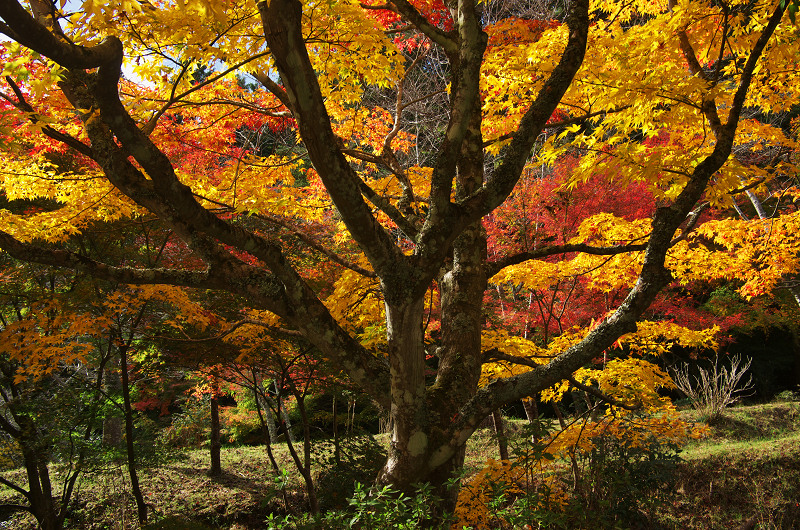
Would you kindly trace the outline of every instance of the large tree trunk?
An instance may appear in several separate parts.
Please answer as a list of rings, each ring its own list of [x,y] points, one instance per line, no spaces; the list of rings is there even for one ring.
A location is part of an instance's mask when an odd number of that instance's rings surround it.
[[[22,446],[23,459],[28,481],[29,491],[28,499],[30,503],[31,511],[36,518],[41,530],[60,530],[61,522],[53,499],[46,456],[34,447],[28,447]]]
[[[482,264],[485,257],[486,239],[479,222],[466,229],[454,244],[452,268],[440,277],[439,284],[442,313],[442,345],[438,351],[439,363],[436,380],[429,393],[429,401],[432,405],[432,420],[436,430],[449,427],[452,422],[458,419],[464,405],[475,396],[481,371],[482,360],[481,343],[481,332],[483,321],[483,297],[487,282]],[[457,497],[457,489],[446,490],[443,485],[462,470],[466,448],[461,447],[431,475],[430,482],[437,487],[437,492],[445,501],[444,509],[453,510]],[[430,465],[438,465],[439,456],[432,454]],[[436,444],[452,442],[438,435]]]
[[[393,424],[388,459],[378,478],[379,483],[390,484],[403,491],[411,491],[411,485],[419,482],[425,477],[426,457],[429,447],[428,431],[429,419],[425,380],[425,354],[423,340],[423,321],[424,295],[412,300],[404,300],[396,304],[386,301],[387,333],[388,337],[391,390],[391,406],[390,413]]]
[[[465,454],[462,448],[443,461],[435,454],[435,449],[450,442],[443,431],[457,417],[462,406],[474,396],[481,370],[480,338],[482,321],[482,302],[486,281],[480,261],[485,254],[485,238],[477,222],[455,242],[453,266],[439,278],[442,313],[442,332],[441,345],[436,352],[439,359],[436,381],[428,387],[425,380],[425,354],[422,329],[424,296],[399,307],[387,304],[387,327],[389,343],[392,391],[391,417],[393,426],[389,457],[377,482],[390,484],[403,491],[411,491],[411,484],[426,482],[434,486],[436,493],[445,500],[445,508],[453,508],[457,490],[443,487],[462,468]]]
[[[481,339],[483,298],[487,283],[484,265],[486,258],[486,238],[480,220],[467,226],[453,242],[450,257],[438,279],[441,308],[441,344],[437,351],[439,362],[435,383],[427,389],[424,374],[426,366],[422,324],[424,293],[410,301],[407,296],[395,296],[401,292],[397,285],[383,283],[386,306],[392,404],[391,414],[394,425],[390,455],[380,479],[404,490],[416,482],[429,482],[445,501],[444,509],[453,509],[458,490],[443,488],[447,481],[462,468],[465,452],[462,447],[444,461],[434,450],[450,441],[444,432],[458,416],[462,407],[475,395],[481,370]],[[451,113],[462,113],[466,126],[456,165],[455,200],[464,199],[482,186],[484,181],[484,156],[481,132],[481,97],[477,91],[460,102],[453,99]],[[474,65],[471,58],[454,53],[449,58],[457,77],[467,74]]]
[[[469,344],[470,334],[450,335],[452,330],[443,332],[445,336],[460,339],[439,350],[441,378],[428,389],[425,383],[425,355],[422,328],[423,297],[401,308],[387,307],[387,318],[390,343],[390,356],[392,391],[391,419],[392,423],[392,440],[387,461],[378,478],[378,483],[389,484],[401,491],[412,493],[414,483],[428,483],[433,485],[437,494],[449,501],[446,507],[452,507],[455,490],[446,490],[443,485],[463,466],[464,452],[460,451],[443,461],[437,461],[434,449],[448,442],[441,427],[448,424],[468,398],[479,373],[472,376],[467,368],[475,366],[475,362],[457,362],[459,356],[456,352],[465,351],[460,347]],[[451,369],[441,370],[442,362],[453,363]],[[471,387],[469,379],[475,380]]]

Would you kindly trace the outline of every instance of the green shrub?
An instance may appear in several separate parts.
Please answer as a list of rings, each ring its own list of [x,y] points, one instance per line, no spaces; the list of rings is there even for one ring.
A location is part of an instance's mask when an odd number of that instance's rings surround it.
[[[653,514],[656,508],[664,503],[672,490],[680,459],[678,445],[651,437],[644,445],[632,444],[627,440],[614,437],[601,437],[595,440],[594,448],[582,457],[582,479],[567,511],[572,514],[571,524],[580,523],[601,527],[612,527],[641,524]]]
[[[444,530],[450,528],[451,521],[446,516],[443,521],[431,522],[432,507],[441,503],[441,499],[434,494],[431,486],[425,484],[417,485],[413,495],[402,494],[388,486],[373,490],[359,483],[354,486],[353,496],[348,500],[349,506],[347,510],[331,511],[314,516],[306,514],[296,517],[278,517],[272,516],[266,520],[266,529],[271,530],[339,530],[352,529],[361,530],[386,529],[411,530],[423,528]]]
[[[201,447],[208,442],[210,425],[210,407],[207,399],[192,398],[186,401],[182,412],[173,415],[172,424],[161,432],[160,438],[166,445],[183,448],[192,447]]]
[[[791,390],[786,390],[781,392],[775,396],[774,401],[779,402],[795,402],[800,401],[800,392],[796,392]]]

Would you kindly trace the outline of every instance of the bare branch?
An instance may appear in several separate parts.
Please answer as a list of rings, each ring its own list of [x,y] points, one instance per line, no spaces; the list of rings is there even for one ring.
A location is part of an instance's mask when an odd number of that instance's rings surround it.
[[[484,364],[498,361],[498,360],[520,365],[528,366],[534,368],[541,366],[541,364],[534,361],[531,359],[551,359],[555,357],[551,355],[533,355],[526,357],[520,357],[504,353],[497,348],[493,348],[483,352],[484,357],[482,363]]]
[[[563,127],[578,123],[583,123],[588,120],[595,117],[616,113],[630,108],[630,105],[624,105],[624,106],[613,109],[587,113],[581,116],[578,116],[557,122],[547,123],[544,125],[543,130]],[[514,138],[515,133],[508,133],[484,142],[483,146],[486,147],[496,143]]]
[[[169,100],[158,110],[154,114],[142,128],[142,132],[147,135],[151,134],[155,128],[159,119],[175,103],[183,99],[190,94],[223,78],[230,73],[255,60],[268,55],[268,52],[262,52],[237,63],[218,73],[194,85],[179,95],[175,95],[175,90],[179,84],[180,76],[175,82]],[[181,76],[188,67],[188,64],[181,72]]]
[[[375,273],[346,260],[336,253],[316,241],[313,237],[294,226],[274,216],[270,216],[265,214],[256,214],[256,217],[260,218],[277,225],[289,231],[301,239],[304,243],[326,256],[332,261],[365,277],[374,278],[376,277]]]

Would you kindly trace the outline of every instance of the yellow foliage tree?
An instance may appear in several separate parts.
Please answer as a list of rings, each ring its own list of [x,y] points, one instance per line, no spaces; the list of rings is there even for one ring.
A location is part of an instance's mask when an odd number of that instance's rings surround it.
[[[392,445],[379,481],[405,489],[422,480],[441,485],[463,462],[464,444],[485,416],[500,406],[554,387],[630,333],[645,341],[658,340],[637,322],[662,288],[694,273],[704,204],[726,206],[738,189],[765,186],[796,175],[796,167],[786,156],[768,164],[747,164],[730,153],[755,141],[770,142],[793,154],[797,138],[757,117],[783,111],[795,98],[798,28],[783,17],[790,3],[774,0],[751,2],[573,0],[562,21],[551,21],[548,13],[501,11],[485,29],[482,11],[493,6],[472,0],[365,5],[348,0],[326,2],[185,0],[158,2],[86,0],[75,13],[63,3],[0,1],[4,55],[2,191],[9,200],[47,199],[45,211],[3,210],[0,247],[19,259],[72,268],[127,284],[162,284],[233,292],[254,309],[276,314],[282,326],[302,334],[315,349],[393,416]],[[575,151],[582,155],[568,187],[602,171],[621,187],[643,182],[659,201],[651,218],[627,222],[607,215],[590,219],[574,239],[488,260],[482,220],[514,193],[526,165],[547,165]],[[624,300],[587,329],[569,334],[548,347],[547,363],[529,363],[532,348],[506,334],[486,337],[514,368],[480,382],[484,360],[482,299],[489,281],[543,287],[562,277],[591,271],[597,287],[625,289]],[[71,250],[67,239],[90,224],[125,217],[157,219],[183,242],[193,261],[161,267],[136,267]],[[332,262],[338,278],[333,293],[320,286],[318,271],[288,248],[287,233]],[[243,131],[292,131],[282,152],[265,153],[236,136]],[[764,261],[757,288],[766,289],[794,265],[792,250]],[[435,286],[442,321],[433,345],[427,344],[424,323]],[[447,97],[436,127],[418,127],[425,103]],[[625,365],[645,383],[623,399],[642,399],[654,381],[649,367]],[[585,377],[592,385],[616,385],[611,375]],[[322,221],[335,227],[318,238],[311,233]],[[419,154],[422,137],[436,144],[425,157]],[[435,377],[427,374],[429,355],[435,355]]]

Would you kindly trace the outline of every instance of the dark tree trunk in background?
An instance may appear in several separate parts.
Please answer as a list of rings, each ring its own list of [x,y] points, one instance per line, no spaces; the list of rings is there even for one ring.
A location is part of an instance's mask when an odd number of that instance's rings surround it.
[[[215,390],[210,399],[210,418],[211,422],[210,437],[210,457],[211,463],[209,475],[214,476],[219,476],[222,474],[221,461],[220,421],[219,414],[219,405],[216,390],[216,385],[214,385]]]
[[[500,460],[509,460],[508,443],[505,432],[504,423],[501,410],[499,409],[492,412],[492,417],[495,435],[497,437],[499,452]]]
[[[539,441],[541,433],[541,426],[539,423],[539,417],[538,406],[536,398],[528,398],[522,400],[524,410],[529,424],[533,426],[531,437],[531,442],[535,444]]]
[[[793,356],[793,390],[800,393],[800,331],[795,329],[791,331]],[[798,306],[800,306],[800,300],[798,300]]]
[[[333,396],[332,411],[332,425],[334,445],[334,461],[338,466],[341,461],[340,454],[341,450],[340,446],[340,442],[338,426],[337,411],[337,397],[336,395]],[[348,413],[349,415],[349,408]]]
[[[131,482],[131,487],[137,506],[137,512],[140,524],[144,524],[147,520],[147,506],[143,498],[138,477],[134,444],[133,415],[130,398],[130,388],[128,372],[127,354],[128,348],[126,344],[119,348],[120,358],[120,369],[122,385],[126,440],[127,460],[127,465]]]

